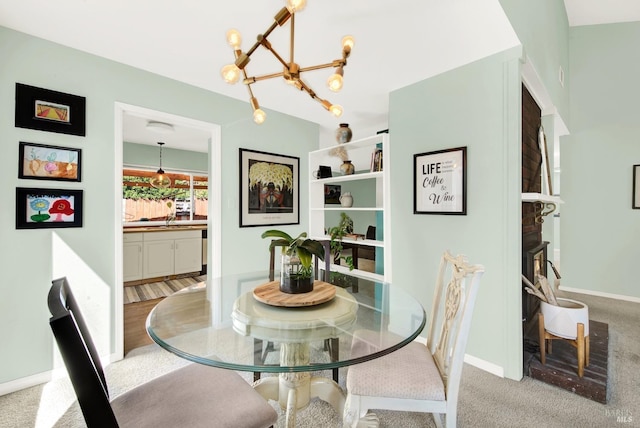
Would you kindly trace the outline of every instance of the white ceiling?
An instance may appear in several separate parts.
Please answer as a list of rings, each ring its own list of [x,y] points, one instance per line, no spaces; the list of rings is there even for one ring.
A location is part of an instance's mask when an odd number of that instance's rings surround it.
[[[345,87],[337,95],[327,90],[325,82],[331,71],[323,70],[305,73],[303,77],[321,98],[343,105],[346,113],[337,120],[306,94],[286,86],[279,78],[253,84],[253,90],[263,109],[280,111],[319,124],[324,135],[329,135],[340,122],[350,123],[356,139],[387,128],[388,92],[519,44],[498,0],[309,0],[306,9],[296,15],[296,62],[303,67],[329,62],[340,57],[342,36],[352,34],[356,43],[345,69]],[[222,66],[233,61],[233,52],[224,39],[228,28],[237,28],[243,35],[242,49],[247,50],[258,34],[264,32],[271,23],[273,17],[284,4],[284,0],[247,0],[240,2],[215,2],[208,0],[173,1],[169,0],[67,0],[60,2],[37,0],[0,0],[0,25],[248,102],[248,93],[241,83],[229,85],[222,81],[219,71]],[[640,0],[564,0],[571,25],[640,20]],[[178,126],[175,133],[160,136],[168,147],[206,151],[206,133]],[[160,139],[145,129],[146,119],[125,116],[125,141],[154,144]],[[250,76],[278,72],[280,67],[271,56],[261,48],[253,56],[247,69]],[[269,38],[276,50],[285,58],[289,58],[288,41],[289,23],[282,28],[277,28]],[[251,120],[251,108],[247,105],[247,122],[256,127]]]
[[[602,24],[626,22],[640,21],[640,1],[636,0],[564,0],[565,6],[567,13],[570,26],[597,25]]]

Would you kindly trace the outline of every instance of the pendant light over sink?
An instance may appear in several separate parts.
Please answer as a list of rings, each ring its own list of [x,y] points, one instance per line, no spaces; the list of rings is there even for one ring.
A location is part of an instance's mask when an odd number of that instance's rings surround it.
[[[157,143],[160,147],[160,159],[159,168],[156,174],[152,177],[150,181],[150,185],[155,188],[167,188],[171,186],[171,181],[165,173],[162,168],[162,146],[166,143],[162,142]]]

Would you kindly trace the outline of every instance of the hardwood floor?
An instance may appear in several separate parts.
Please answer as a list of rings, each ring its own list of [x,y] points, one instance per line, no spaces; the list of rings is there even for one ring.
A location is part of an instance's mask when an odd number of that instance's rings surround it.
[[[134,303],[124,304],[124,354],[126,355],[130,350],[154,343],[149,337],[145,329],[145,324],[147,316],[151,309],[163,299],[161,298]]]

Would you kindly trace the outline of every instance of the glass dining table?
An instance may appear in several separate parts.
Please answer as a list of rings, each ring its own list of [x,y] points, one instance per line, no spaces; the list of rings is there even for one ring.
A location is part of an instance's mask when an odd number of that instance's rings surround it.
[[[146,324],[147,331],[152,340],[168,351],[193,362],[231,370],[256,373],[253,387],[267,399],[278,401],[285,411],[287,427],[294,426],[296,411],[308,405],[311,398],[317,397],[329,403],[342,415],[345,399],[344,391],[335,381],[320,375],[312,376],[326,370],[334,370],[380,357],[399,349],[414,340],[426,325],[426,314],[421,304],[401,288],[390,283],[378,282],[334,272],[329,282],[315,281],[314,292],[294,295],[279,292],[277,281],[269,281],[269,273],[265,271],[224,276],[185,288],[163,299],[149,314]],[[352,339],[363,331],[367,331],[367,344],[365,353],[360,349],[356,356],[351,353]],[[276,372],[278,376],[260,376]]]

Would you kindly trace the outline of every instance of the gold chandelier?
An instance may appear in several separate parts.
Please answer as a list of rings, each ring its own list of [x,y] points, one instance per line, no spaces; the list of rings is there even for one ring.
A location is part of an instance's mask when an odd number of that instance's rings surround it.
[[[306,0],[287,0],[287,6],[283,7],[274,17],[274,21],[264,34],[258,34],[256,43],[245,53],[240,49],[241,39],[240,33],[234,29],[227,31],[227,41],[235,51],[235,63],[226,65],[221,70],[222,77],[227,83],[234,84],[238,82],[241,72],[244,77],[243,83],[247,86],[253,111],[253,119],[258,124],[264,123],[266,115],[260,107],[251,87],[252,83],[278,77],[283,77],[285,81],[301,91],[305,91],[336,117],[341,117],[343,110],[342,106],[330,103],[328,100],[320,98],[301,78],[301,73],[326,68],[335,68],[335,72],[330,76],[327,82],[330,90],[336,92],[340,91],[343,85],[343,70],[347,63],[347,59],[354,44],[354,38],[346,35],[342,40],[342,58],[323,64],[301,68],[294,60],[294,44],[295,14],[303,9],[306,4]],[[246,68],[251,56],[260,45],[272,53],[283,66],[283,71],[275,73],[259,76],[248,77]],[[277,26],[282,26],[290,19],[290,59],[287,63],[275,50],[267,38]]]

